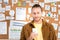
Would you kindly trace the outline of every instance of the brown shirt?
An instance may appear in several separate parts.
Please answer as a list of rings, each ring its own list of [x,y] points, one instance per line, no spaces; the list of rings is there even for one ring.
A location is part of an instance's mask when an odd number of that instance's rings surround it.
[[[57,40],[57,39],[54,28],[53,27],[50,23],[47,23],[47,22],[43,20],[42,23],[42,30],[43,40]],[[34,21],[31,22],[23,26],[21,34],[20,40],[27,40],[27,37],[28,39],[32,31],[32,28],[34,28],[34,24],[33,26]]]

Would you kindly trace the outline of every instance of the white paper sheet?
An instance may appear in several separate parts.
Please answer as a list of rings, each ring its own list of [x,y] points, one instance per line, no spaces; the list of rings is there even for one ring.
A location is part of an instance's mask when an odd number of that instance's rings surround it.
[[[0,12],[4,13],[5,12],[5,8],[0,8]]]
[[[19,26],[17,27],[23,26],[27,23],[29,22],[17,21],[15,20],[11,20],[10,23],[10,27],[13,26],[14,27]]]
[[[5,14],[2,14],[1,12],[0,17],[0,21],[5,20]]]
[[[9,0],[3,0],[5,4],[8,4],[9,2]]]
[[[17,0],[12,0],[12,6],[14,6],[14,4],[15,4],[19,1]]]
[[[44,11],[42,13],[43,18],[44,16],[45,18],[45,14],[46,15]]]
[[[60,0],[44,0],[45,3],[55,2],[59,2]]]
[[[57,30],[58,24],[54,23],[52,23],[53,26],[55,30]]]
[[[28,13],[31,14],[31,8],[28,8]]]
[[[58,28],[58,32],[60,32],[60,25]]]
[[[11,20],[10,23],[9,34],[9,39],[20,39],[21,32],[22,28],[27,22],[19,21]]]
[[[33,2],[40,2],[37,0],[33,0]]]
[[[58,14],[60,15],[60,10],[58,10]]]
[[[7,6],[6,7],[6,11],[9,11],[11,8],[11,6],[9,5]]]
[[[26,0],[26,3],[30,3],[32,1],[30,0]]]
[[[60,4],[58,4],[58,8],[60,8]]]
[[[29,6],[33,6],[34,4],[38,4],[38,2],[32,3],[30,1]]]
[[[14,16],[14,12],[15,14],[14,10],[10,10],[9,14],[10,16]]]
[[[60,33],[58,31],[58,38],[60,38]]]
[[[6,20],[14,20],[14,17],[12,16],[6,16]]]
[[[58,14],[56,14],[56,16],[54,20],[57,21],[58,21]]]
[[[24,0],[22,3],[22,6],[26,6],[26,2]]]
[[[50,2],[54,0],[44,0],[45,3],[49,3]]]
[[[7,34],[7,22],[0,22],[0,34]]]
[[[41,7],[44,7],[44,2],[41,2],[39,3]]]
[[[50,5],[45,5],[45,10],[50,10]]]
[[[27,15],[26,19],[27,17],[27,21],[28,19],[29,21],[30,15]]]
[[[51,11],[53,12],[56,12],[56,7],[51,7]]]
[[[16,20],[26,20],[26,8],[18,8],[17,6],[16,11]]]

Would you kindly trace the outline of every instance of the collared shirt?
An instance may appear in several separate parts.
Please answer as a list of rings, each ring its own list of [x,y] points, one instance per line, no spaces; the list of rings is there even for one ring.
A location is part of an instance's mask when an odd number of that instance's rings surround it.
[[[57,40],[57,39],[54,28],[53,27],[51,24],[46,22],[47,21],[42,20],[42,30],[43,40]],[[35,22],[33,21],[23,26],[21,33],[21,35],[20,40],[26,40],[30,37],[32,30],[34,27],[33,23]],[[34,39],[33,38],[33,40],[34,40]]]
[[[41,24],[35,23],[34,24],[34,25],[37,30],[37,34],[38,34],[36,38],[33,39],[35,40],[43,40],[42,31],[42,22]]]

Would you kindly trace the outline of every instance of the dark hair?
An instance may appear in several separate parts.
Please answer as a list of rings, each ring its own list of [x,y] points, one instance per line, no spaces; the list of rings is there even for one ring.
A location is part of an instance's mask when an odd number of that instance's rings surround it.
[[[32,9],[36,7],[40,7],[42,11],[42,9],[41,6],[38,4],[34,4],[32,7]]]

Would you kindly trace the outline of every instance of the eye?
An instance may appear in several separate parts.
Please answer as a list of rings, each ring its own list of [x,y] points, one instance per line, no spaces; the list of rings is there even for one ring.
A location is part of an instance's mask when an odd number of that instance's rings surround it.
[[[35,15],[37,13],[32,13]]]
[[[39,12],[36,13],[39,14]]]

